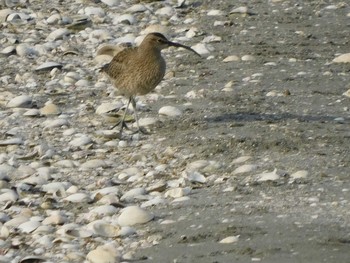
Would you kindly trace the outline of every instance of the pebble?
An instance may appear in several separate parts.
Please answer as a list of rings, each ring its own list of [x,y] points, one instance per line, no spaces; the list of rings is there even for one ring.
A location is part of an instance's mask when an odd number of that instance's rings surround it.
[[[239,174],[251,172],[257,169],[257,165],[253,164],[244,164],[246,165],[242,165],[235,169],[233,172],[234,175]]]
[[[96,249],[92,250],[87,254],[86,259],[91,263],[119,263],[120,261],[120,255],[116,245],[113,243],[109,243],[101,246],[98,246]]]
[[[219,243],[226,244],[230,244],[238,242],[239,239],[239,235],[235,236],[229,236],[219,241]]]
[[[308,175],[308,171],[304,170],[300,170],[290,175],[291,178],[293,179],[297,179],[306,178]]]
[[[267,172],[259,174],[255,177],[259,178],[256,180],[260,182],[269,181],[274,181],[279,179],[280,177],[277,173],[277,169],[273,169],[275,170],[271,172]]]

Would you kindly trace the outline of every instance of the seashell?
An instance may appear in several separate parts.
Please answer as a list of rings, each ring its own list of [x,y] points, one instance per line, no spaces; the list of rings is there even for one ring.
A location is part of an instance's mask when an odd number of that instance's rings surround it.
[[[98,246],[96,249],[89,252],[86,257],[89,263],[119,263],[120,261],[120,255],[117,248],[115,244],[111,243],[109,243],[102,246]]]
[[[58,13],[54,13],[56,14],[53,14],[46,19],[47,24],[51,25],[54,24],[58,24],[61,20],[62,18],[60,14]]]
[[[166,6],[164,7],[163,7],[159,9],[155,12],[155,14],[161,16],[165,16],[169,17],[175,14],[175,10],[170,6]]]
[[[232,55],[227,57],[222,61],[225,62],[235,62],[240,61],[240,58],[239,57],[235,55]]]
[[[92,213],[102,216],[111,215],[117,214],[118,210],[115,206],[111,205],[102,205],[94,208],[89,212]]]
[[[76,138],[69,142],[69,145],[75,147],[79,147],[92,143],[92,142],[91,138],[86,135],[80,135],[80,136]]]
[[[7,18],[10,14],[14,13],[14,11],[10,9],[0,9],[0,22],[5,22]]]
[[[254,56],[250,55],[246,55],[242,56],[241,60],[244,61],[255,61],[256,60]]]
[[[27,222],[29,220],[29,216],[19,215],[15,217],[8,221],[4,223],[4,225],[11,228],[12,227],[16,228],[23,223]]]
[[[203,43],[199,43],[191,47],[194,50],[199,54],[202,55],[208,55],[210,52],[209,47]]]
[[[238,7],[231,10],[230,13],[231,14],[237,13],[242,14],[248,13],[248,8],[245,6],[240,6],[242,7]]]
[[[57,182],[53,182],[51,183],[47,183],[49,184],[42,185],[41,190],[49,194],[52,194],[57,195],[58,192],[59,194],[59,196],[66,196],[66,190],[70,184],[71,183]]]
[[[163,204],[167,203],[166,202],[164,199],[158,196],[152,199],[142,203],[140,207],[143,208],[149,207],[151,206],[155,206]]]
[[[343,95],[350,98],[350,89],[348,90],[341,95]]]
[[[0,141],[0,146],[15,145],[19,145],[23,144],[23,140],[20,138],[11,138],[13,139],[1,140]]]
[[[40,116],[40,110],[38,109],[30,109],[26,111],[23,115],[24,116],[31,117],[35,117]]]
[[[103,237],[118,237],[120,234],[120,227],[116,226],[114,226],[103,221],[103,220],[99,220],[93,222],[88,225],[88,228],[92,228],[91,229],[95,235]]]
[[[37,221],[31,221],[33,220],[29,221],[23,223],[18,226],[19,229],[24,233],[30,233],[34,231],[36,229],[41,225],[41,223]]]
[[[0,203],[12,202],[16,202],[17,201],[19,197],[16,191],[12,190],[5,189],[3,189],[7,191],[0,194]]]
[[[117,16],[113,19],[113,24],[115,25],[119,24],[123,24],[132,25],[136,23],[136,20],[134,16],[130,14],[123,14],[125,15]]]
[[[166,192],[165,192],[164,196],[167,197],[177,198],[181,197],[186,196],[191,193],[191,189],[190,187],[180,188],[182,187],[179,187],[170,189]]]
[[[185,177],[191,182],[199,183],[203,183],[207,182],[207,178],[202,174],[196,171],[192,171],[194,172],[190,172],[186,173],[185,171]]]
[[[12,99],[7,103],[6,107],[11,108],[27,108],[32,106],[32,97],[31,97],[27,95],[21,95]]]
[[[7,47],[2,50],[1,51],[0,53],[4,55],[10,56],[8,55],[15,54],[16,52],[16,47],[14,46],[9,46]]]
[[[225,12],[224,12],[220,10],[211,10],[207,12],[207,16],[225,16]]]
[[[47,258],[38,256],[27,256],[23,258],[18,262],[21,263],[34,263],[47,262]]]
[[[42,222],[43,225],[61,225],[67,222],[67,217],[63,215],[58,211],[54,211],[51,215],[45,218]]]
[[[93,7],[89,6],[91,7],[87,7],[84,9],[84,13],[89,16],[92,16],[105,17],[105,12],[102,8],[98,7]]]
[[[100,29],[96,29],[98,30],[92,30],[94,31],[90,32],[89,37],[90,40],[97,40],[101,42],[111,39],[112,39],[110,32]]]
[[[68,36],[68,35],[72,32],[66,28],[60,28],[58,29],[57,29],[52,32],[47,36],[46,40],[49,41],[53,41],[61,39],[63,39]]]
[[[63,199],[64,200],[72,203],[76,203],[87,202],[91,201],[90,197],[87,194],[83,193],[74,193],[76,194],[72,194]]]
[[[154,216],[143,209],[137,206],[130,206],[123,209],[118,219],[118,224],[121,226],[132,226],[138,224],[143,224],[148,222],[154,218]]]
[[[146,192],[145,188],[141,187],[139,188],[135,188],[128,191],[119,199],[122,201],[130,202],[131,201],[139,196],[142,196],[146,194]]]
[[[277,173],[277,169],[273,169],[275,170],[271,172],[262,173],[255,176],[259,179],[256,180],[259,182],[270,181],[274,181],[280,179],[280,177]]]
[[[102,0],[100,1],[109,6],[117,6],[119,4],[119,0]]]
[[[290,175],[291,178],[294,179],[306,178],[308,175],[308,171],[304,170],[300,170]]]
[[[229,236],[219,241],[219,243],[228,244],[234,243],[238,242],[239,238],[240,235],[236,235],[238,236]]]
[[[107,166],[106,162],[104,160],[100,159],[92,159],[87,161],[80,166],[80,170],[87,170],[99,168],[106,168]]]
[[[3,225],[2,225],[0,229],[0,238],[3,239],[7,239],[9,237],[10,233],[10,232],[7,226]]]
[[[243,165],[235,169],[233,172],[234,175],[239,174],[251,172],[257,169],[257,165],[251,164],[247,164]]]
[[[35,67],[35,71],[49,71],[53,69],[53,68],[57,68],[60,69],[64,66],[62,64],[54,62],[46,62],[42,64],[36,68]]]
[[[143,12],[147,10],[147,7],[145,5],[141,4],[136,4],[132,6],[127,9],[126,8],[126,12],[131,13],[138,13]]]
[[[50,119],[43,122],[44,128],[45,129],[56,128],[64,126],[69,126],[69,124],[68,120],[63,118],[58,118],[60,119],[54,119],[52,120]]]
[[[170,117],[174,117],[181,116],[183,114],[181,110],[173,106],[163,106],[163,107],[159,109],[159,115],[167,116]]]
[[[250,159],[251,159],[251,156],[243,156],[239,157],[233,160],[232,163],[233,164],[237,164],[245,162]]]
[[[117,102],[115,103],[103,103],[96,108],[96,114],[103,114],[108,113],[110,112],[119,110],[123,105],[123,103],[121,102]]]
[[[51,102],[47,103],[46,103],[44,107],[40,109],[40,114],[43,115],[47,116],[52,115],[59,115],[61,112],[57,105],[56,105]]]
[[[338,56],[331,61],[334,63],[350,63],[350,53],[345,53],[347,54],[343,54]]]

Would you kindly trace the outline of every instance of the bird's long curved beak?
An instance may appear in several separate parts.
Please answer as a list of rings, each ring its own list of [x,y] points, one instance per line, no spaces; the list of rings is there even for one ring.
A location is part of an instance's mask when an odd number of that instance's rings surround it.
[[[189,50],[193,52],[200,57],[201,57],[200,54],[198,54],[195,50],[194,51],[191,47],[187,46],[174,42],[168,41],[168,45],[170,46],[179,47]]]

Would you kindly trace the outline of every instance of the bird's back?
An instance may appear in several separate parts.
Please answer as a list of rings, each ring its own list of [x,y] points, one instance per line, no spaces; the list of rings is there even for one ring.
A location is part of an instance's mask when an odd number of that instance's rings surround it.
[[[143,95],[148,93],[154,89],[164,77],[166,65],[164,60],[161,55],[160,51],[155,49],[150,48],[147,50],[142,50],[137,47],[124,49],[116,55],[115,55],[111,62],[103,67],[102,69],[110,78],[113,84],[119,91],[125,95],[130,96],[139,94]]]

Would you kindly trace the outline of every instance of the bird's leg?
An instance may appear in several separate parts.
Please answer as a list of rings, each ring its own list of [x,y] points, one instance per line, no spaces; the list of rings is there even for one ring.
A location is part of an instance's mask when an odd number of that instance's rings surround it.
[[[124,126],[126,128],[128,128],[125,122],[125,119],[128,109],[130,102],[134,99],[132,98],[134,97],[130,96],[126,107],[124,112],[123,117],[120,124],[120,130],[119,134],[121,137]]]
[[[144,134],[148,134],[148,132],[143,128],[141,127],[140,129],[139,122],[137,112],[136,106],[136,102],[134,97],[132,97],[131,100],[132,105],[134,109],[134,116],[136,121],[138,132],[140,132]]]

